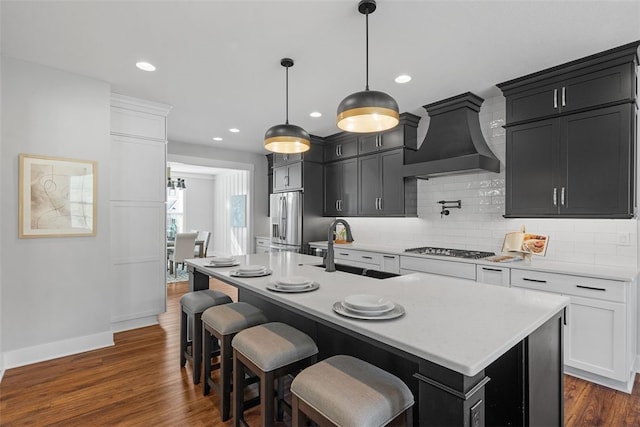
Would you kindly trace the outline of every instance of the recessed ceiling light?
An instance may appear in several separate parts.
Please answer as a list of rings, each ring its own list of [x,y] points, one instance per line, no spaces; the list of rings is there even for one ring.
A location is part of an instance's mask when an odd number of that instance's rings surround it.
[[[395,82],[400,84],[409,82],[412,79],[411,76],[405,74],[401,74],[403,75],[400,75],[395,78]]]
[[[215,141],[221,141],[224,139],[220,137],[213,137],[212,139]]]
[[[229,131],[233,133],[237,133],[241,131],[240,130],[236,128],[230,128]]]
[[[142,62],[137,62],[136,65],[139,69],[146,71],[155,71],[156,69],[157,68],[153,65],[147,62],[141,61]]]
[[[322,115],[322,113],[315,111],[316,112],[311,112],[310,115],[311,117],[316,118],[321,117]]]

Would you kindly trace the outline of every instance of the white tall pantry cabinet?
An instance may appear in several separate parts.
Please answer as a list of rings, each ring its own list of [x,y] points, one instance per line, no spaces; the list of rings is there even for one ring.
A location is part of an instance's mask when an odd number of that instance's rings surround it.
[[[158,322],[157,316],[166,310],[166,210],[165,206],[166,192],[166,122],[170,106],[112,93],[111,102],[111,197],[110,203],[111,223],[111,261],[113,273],[111,319],[113,332],[150,325]]]

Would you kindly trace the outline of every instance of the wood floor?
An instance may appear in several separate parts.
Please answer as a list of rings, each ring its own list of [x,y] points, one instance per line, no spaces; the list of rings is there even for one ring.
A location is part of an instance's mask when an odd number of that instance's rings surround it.
[[[192,385],[190,367],[179,369],[179,298],[187,289],[187,282],[168,284],[167,313],[161,315],[158,325],[115,334],[115,346],[18,368],[8,370],[0,384],[0,426],[112,426],[220,426],[233,424],[220,422],[218,397],[213,393],[203,397],[201,385]],[[629,395],[567,376],[565,380],[565,426],[640,426],[640,378],[636,379],[634,394]],[[211,278],[210,287],[225,291],[235,299],[235,289]],[[248,412],[247,419],[251,425],[258,425],[258,407]]]

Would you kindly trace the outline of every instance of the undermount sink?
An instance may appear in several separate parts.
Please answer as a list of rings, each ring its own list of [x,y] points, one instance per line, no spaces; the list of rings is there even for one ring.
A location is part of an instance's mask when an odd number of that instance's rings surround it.
[[[352,266],[340,264],[335,264],[336,271],[340,271],[348,273],[379,279],[383,279],[400,276],[398,274],[375,270]],[[324,264],[314,265],[314,266],[322,268],[326,267]]]

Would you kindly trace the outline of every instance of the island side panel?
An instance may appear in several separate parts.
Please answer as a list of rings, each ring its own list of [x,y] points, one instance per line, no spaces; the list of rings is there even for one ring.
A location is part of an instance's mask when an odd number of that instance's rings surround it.
[[[189,290],[190,292],[202,290],[209,289],[209,282],[210,276],[207,274],[201,272],[195,267],[193,265],[187,264],[187,267],[189,275]]]

